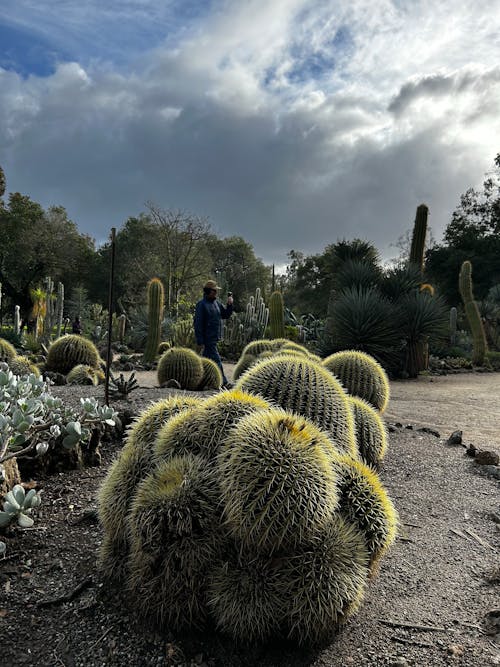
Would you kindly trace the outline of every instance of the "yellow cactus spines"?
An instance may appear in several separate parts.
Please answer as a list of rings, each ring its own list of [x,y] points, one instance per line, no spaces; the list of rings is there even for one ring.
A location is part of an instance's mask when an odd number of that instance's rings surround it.
[[[248,415],[234,425],[222,446],[217,469],[222,492],[224,515],[229,532],[248,546],[253,546],[262,551],[273,552],[283,547],[290,547],[322,530],[331,521],[339,501],[336,479],[332,460],[340,460],[326,435],[308,420],[274,407],[270,410]]]
[[[386,408],[389,401],[390,391],[388,377],[381,365],[370,355],[356,350],[347,350],[335,353],[323,360],[323,366],[340,380],[342,384],[350,394],[364,399],[382,413]]]
[[[339,489],[341,497],[339,511],[344,518],[357,527],[365,539],[370,558],[370,566],[372,570],[396,538],[398,522],[398,515],[377,474],[371,468],[357,460],[344,456],[339,467],[335,462],[334,466],[340,478]]]
[[[139,612],[157,624],[176,630],[191,626],[201,625],[206,615],[206,599],[205,592],[207,571],[220,557],[225,544],[219,529],[219,493],[217,481],[212,471],[200,457],[185,456],[174,458],[157,466],[139,485],[130,511],[129,526],[131,543],[128,587],[133,599],[133,604]]]
[[[251,354],[256,356],[266,351],[270,351],[274,350],[277,342],[276,340],[264,339],[261,339],[249,342],[242,351],[241,356],[247,354]]]
[[[340,383],[327,369],[308,359],[295,356],[288,355],[260,361],[249,369],[239,380],[236,386],[241,390],[259,394],[286,410],[299,414],[309,419],[329,434],[339,451],[356,456],[357,452],[354,430],[354,421],[346,392]]]
[[[238,390],[231,390],[211,396],[194,409],[186,413],[179,414],[171,420],[160,430],[155,447],[155,456],[159,461],[187,453],[201,455],[210,460],[217,455],[221,443],[226,436],[231,426],[244,416],[259,410],[269,409],[269,403],[259,396],[254,396]]]
[[[360,606],[368,579],[368,553],[363,537],[359,531],[341,517],[337,516],[322,533],[318,534],[308,542],[301,545],[292,555],[285,557],[279,562],[278,569],[281,580],[281,593],[286,603],[285,626],[289,636],[302,644],[323,642],[331,638],[337,627],[355,613]]]
[[[69,334],[59,338],[50,345],[47,357],[47,370],[53,371],[66,374],[77,365],[82,364],[97,368],[101,360],[96,347],[92,342],[81,335],[73,334]]]
[[[216,363],[210,359],[202,357],[203,375],[201,382],[198,386],[198,390],[218,390],[222,386],[223,380],[221,372]]]
[[[388,435],[386,426],[380,415],[373,406],[366,401],[358,397],[353,396],[349,398],[354,417],[356,437],[359,452],[363,461],[374,468],[378,468],[386,453],[388,444]]]
[[[304,355],[305,356],[309,356],[309,353],[307,349],[303,346],[299,344],[289,340],[283,344],[281,348],[281,350],[292,351],[298,352]]]
[[[90,366],[82,364],[80,364],[71,369],[66,378],[67,384],[86,385],[91,385],[96,386],[99,384],[99,380],[96,369]]]
[[[16,357],[17,353],[15,348],[9,341],[0,338],[0,361],[8,362]]]
[[[195,391],[202,380],[204,372],[203,366],[201,358],[192,350],[188,348],[178,348],[174,347],[164,353],[161,357],[158,364],[157,373],[158,381],[161,386],[170,380],[176,380],[182,389]]]
[[[37,365],[32,362],[25,356],[16,355],[12,359],[7,362],[10,370],[15,375],[21,376],[33,374],[38,377],[41,375],[40,370]]]
[[[233,548],[229,554],[210,572],[208,586],[208,605],[219,628],[241,642],[263,641],[279,633],[287,602],[281,592],[282,585],[279,570],[276,566],[277,560],[257,553],[252,550]]]
[[[434,296],[435,294],[435,289],[433,285],[428,283],[422,283],[419,288],[421,292],[427,292],[430,296]]]
[[[118,458],[112,465],[99,491],[98,500],[98,509],[99,517],[105,533],[105,537],[101,548],[99,562],[102,573],[109,578],[118,579],[123,578],[128,552],[128,532],[126,521],[137,485],[149,472],[153,465],[153,445],[162,424],[182,410],[192,408],[199,403],[199,399],[179,397],[172,397],[157,402],[142,413],[129,431],[126,443]]]
[[[241,355],[233,371],[233,380],[235,381],[249,368],[257,361],[257,355],[247,353]]]

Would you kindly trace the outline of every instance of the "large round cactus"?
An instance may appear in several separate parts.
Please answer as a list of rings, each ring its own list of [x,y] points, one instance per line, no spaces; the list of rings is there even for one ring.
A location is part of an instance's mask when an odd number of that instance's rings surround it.
[[[129,550],[128,533],[126,522],[132,500],[138,484],[153,469],[153,446],[160,428],[173,416],[184,410],[188,410],[199,404],[199,399],[184,397],[171,397],[159,401],[143,412],[139,418],[132,426],[128,434],[126,443],[118,458],[112,465],[99,491],[98,504],[99,517],[105,533],[100,552],[100,567],[105,576],[116,579],[123,579]]]
[[[258,394],[287,410],[311,419],[318,426],[329,433],[339,450],[357,456],[354,429],[354,421],[346,393],[340,383],[325,369],[314,362],[295,356],[285,356],[262,361],[253,366],[241,376],[236,386],[241,390]]]
[[[341,462],[340,466],[334,465],[340,478],[340,513],[360,530],[366,542],[370,559],[370,566],[373,568],[396,538],[398,519],[397,514],[391,501],[381,483],[378,476],[370,467],[345,455]]]
[[[27,357],[23,356],[19,356],[15,355],[12,359],[8,361],[8,365],[13,374],[20,376],[28,375],[33,374],[37,376],[37,377],[41,375],[40,370],[37,365],[30,361]]]
[[[388,378],[383,368],[372,356],[360,351],[349,350],[335,353],[326,358],[323,362],[324,367],[336,376],[350,394],[364,399],[381,412],[386,409],[389,399],[390,391]]]
[[[222,374],[216,363],[210,359],[202,357],[203,372],[203,376],[201,381],[197,388],[200,390],[218,390],[222,386],[223,380]]]
[[[220,531],[218,483],[212,471],[201,458],[190,456],[174,458],[157,466],[139,485],[132,505],[129,523],[131,540],[129,588],[133,597],[133,606],[141,613],[161,626],[165,625],[174,630],[201,623],[205,615],[205,582],[207,570],[220,555],[223,547]]]
[[[172,348],[163,354],[158,364],[157,373],[159,384],[163,385],[170,380],[176,380],[182,389],[191,390],[196,390],[202,380],[204,372],[203,364],[201,358],[192,350],[188,348]]]
[[[0,361],[8,362],[18,355],[17,354],[16,350],[12,344],[6,340],[0,338]]]
[[[243,417],[249,414],[269,408],[269,404],[259,396],[254,396],[237,390],[225,391],[209,398],[188,413],[179,414],[168,422],[159,432],[154,455],[160,460],[174,456],[188,453],[201,455],[212,461],[218,453],[221,443],[229,433],[230,427]]]
[[[269,553],[284,547],[290,547],[322,531],[332,518],[339,499],[332,459],[340,459],[327,436],[308,420],[278,408],[249,415],[240,420],[229,433],[222,447],[218,469],[223,498],[224,514],[229,531],[242,542]]]
[[[99,366],[100,359],[98,351],[95,345],[89,340],[80,335],[72,334],[63,336],[52,343],[48,350],[46,370],[60,373],[66,375],[76,366],[80,364],[86,365],[95,368]]]
[[[263,352],[276,350],[278,346],[276,345],[277,341],[275,341],[268,339],[261,339],[252,341],[246,345],[242,352],[241,356],[248,354],[253,354],[251,355],[257,356]]]
[[[356,440],[359,452],[364,462],[373,467],[378,468],[386,453],[388,438],[386,426],[379,413],[366,401],[358,397],[352,396],[349,398],[354,417]]]

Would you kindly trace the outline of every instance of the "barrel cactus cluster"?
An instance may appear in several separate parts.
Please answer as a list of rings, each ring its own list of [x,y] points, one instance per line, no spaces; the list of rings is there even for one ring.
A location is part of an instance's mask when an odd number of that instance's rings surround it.
[[[99,368],[101,361],[97,348],[91,341],[80,335],[74,334],[69,334],[59,338],[50,345],[48,352],[46,366],[46,370],[66,375],[76,366],[81,365],[89,366],[93,368]]]
[[[274,637],[286,637],[301,643],[319,643],[332,637],[338,627],[359,609],[371,574],[394,540],[397,528],[397,514],[376,472],[364,461],[381,455],[387,445],[367,436],[370,429],[378,430],[380,421],[366,418],[360,431],[365,439],[364,449],[358,444],[357,409],[379,412],[363,398],[349,395],[340,382],[327,368],[305,355],[285,354],[263,358],[241,376],[235,388],[206,398],[174,397],[159,402],[144,412],[131,428],[123,450],[104,481],[99,498],[99,516],[105,533],[99,560],[103,576],[115,580],[138,615],[169,631],[201,627],[211,621],[223,632],[243,642],[261,641]]]
[[[261,339],[251,342],[245,346],[235,367],[233,373],[234,380],[238,380],[241,375],[258,361],[263,359],[285,354],[299,355],[311,358],[315,358],[305,347],[285,338],[277,338],[275,339]]]
[[[216,390],[221,387],[223,380],[221,371],[212,360],[201,357],[190,348],[174,347],[165,351],[158,362],[157,375],[160,386],[176,386],[181,389],[193,391],[202,390]]]

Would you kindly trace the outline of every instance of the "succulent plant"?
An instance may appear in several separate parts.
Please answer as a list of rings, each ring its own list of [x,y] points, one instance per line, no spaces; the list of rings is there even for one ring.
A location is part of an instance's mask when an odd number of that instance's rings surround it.
[[[135,377],[135,372],[132,372],[127,380],[121,372],[119,377],[114,377],[110,372],[110,383],[109,390],[111,395],[115,398],[125,398],[134,390],[139,388],[139,385]]]
[[[387,375],[382,367],[371,355],[355,350],[345,350],[333,354],[323,360],[323,366],[340,380],[342,384],[350,394],[364,399],[381,412],[385,410],[389,401],[390,389]]]
[[[370,567],[373,569],[377,563],[394,541],[397,533],[398,517],[393,505],[381,483],[379,477],[371,468],[357,460],[344,455],[339,468],[334,462],[335,467],[340,478],[340,484],[339,488],[341,497],[339,511],[344,518],[358,528],[365,539],[370,559]]]
[[[246,416],[238,421],[229,433],[222,446],[218,467],[218,475],[221,485],[225,520],[230,533],[247,545],[268,553],[293,546],[323,530],[332,518],[338,504],[339,499],[332,459],[341,460],[327,436],[308,420],[275,408]]]
[[[288,636],[296,640],[301,644],[322,642],[331,638],[337,627],[358,610],[361,603],[368,580],[368,554],[363,537],[357,529],[337,515],[322,533],[317,534],[308,542],[303,544],[291,555],[282,559],[278,566],[281,580],[281,595],[286,602],[284,624],[288,632]]]
[[[125,445],[118,458],[112,465],[99,491],[98,500],[99,517],[105,532],[105,538],[101,548],[99,561],[102,573],[109,578],[120,580],[124,577],[129,548],[128,532],[126,520],[137,486],[143,478],[147,476],[153,467],[153,446],[161,426],[180,411],[192,408],[199,403],[199,399],[175,396],[159,401],[143,412],[130,428]]]
[[[14,375],[20,376],[24,376],[28,375],[33,374],[38,377],[41,375],[40,370],[36,364],[32,362],[25,356],[16,355],[14,358],[7,362],[10,369]]]
[[[427,232],[428,208],[425,204],[422,204],[417,207],[412,237],[410,252],[410,263],[418,267],[422,273],[424,269],[425,241]]]
[[[257,361],[258,356],[250,353],[246,353],[241,355],[233,371],[233,380],[235,381],[239,379],[241,375]]]
[[[284,338],[285,333],[284,312],[284,307],[283,296],[281,292],[276,291],[271,294],[269,305],[269,326],[272,339]]]
[[[474,364],[483,365],[487,349],[487,342],[483,324],[476,301],[474,300],[472,278],[472,265],[470,261],[464,261],[461,267],[459,278],[459,286],[460,292],[464,305],[465,313],[470,326],[473,338],[473,349],[472,360]]]
[[[215,362],[205,357],[202,357],[203,373],[203,377],[198,387],[198,390],[218,390],[222,385],[223,380],[221,371]]]
[[[204,371],[201,359],[193,350],[186,348],[172,348],[163,354],[159,361],[158,366],[157,373],[159,384],[163,385],[170,380],[176,380],[180,385],[182,389],[195,391],[202,380]]]
[[[386,453],[387,449],[388,438],[387,429],[384,422],[372,405],[360,398],[352,396],[349,400],[353,411],[357,446],[362,459],[367,464],[375,468],[379,467]]]
[[[148,323],[147,338],[143,358],[146,363],[150,363],[154,361],[157,353],[161,337],[161,326],[163,317],[164,303],[164,289],[161,280],[157,278],[152,278],[147,285],[148,309]]]
[[[160,356],[170,349],[172,347],[169,341],[164,341],[159,344],[158,349],[158,355],[160,355]]]
[[[32,510],[40,506],[41,501],[40,497],[33,488],[26,493],[23,485],[17,484],[6,494],[3,509],[0,513],[0,528],[9,525],[12,521],[17,520],[18,525],[23,528],[27,528],[33,526],[34,521],[30,515]]]
[[[80,335],[70,334],[62,337],[53,342],[48,351],[47,359],[46,370],[60,373],[66,375],[76,366],[80,364],[86,365],[95,368],[99,367],[100,358],[97,349],[93,343],[89,340]]]
[[[6,340],[0,338],[0,361],[8,362],[15,358],[17,354],[16,350],[12,344]]]
[[[259,394],[266,399],[287,410],[305,416],[328,433],[339,450],[357,457],[357,451],[354,433],[354,422],[347,395],[341,384],[327,369],[308,359],[295,356],[284,356],[261,361],[250,368],[238,381],[236,387],[247,392]]]
[[[131,545],[128,587],[133,598],[134,606],[157,624],[176,630],[202,623],[206,614],[205,596],[204,592],[207,569],[220,557],[223,547],[220,530],[218,485],[212,469],[199,457],[183,456],[161,463],[139,485],[132,504],[129,522]]]
[[[155,449],[155,455],[158,460],[189,453],[203,455],[206,459],[213,460],[218,453],[221,444],[228,435],[230,427],[243,417],[254,412],[268,409],[270,404],[260,397],[251,395],[237,390],[230,390],[210,397],[192,409],[188,413],[184,412],[174,417],[162,427],[158,434]]]
[[[68,384],[83,385],[90,385],[97,386],[99,382],[96,369],[90,366],[82,364],[79,364],[70,370],[66,379]]]
[[[247,354],[251,354],[257,356],[261,353],[267,351],[273,351],[276,347],[274,341],[267,339],[261,339],[252,341],[245,346],[240,356]]]

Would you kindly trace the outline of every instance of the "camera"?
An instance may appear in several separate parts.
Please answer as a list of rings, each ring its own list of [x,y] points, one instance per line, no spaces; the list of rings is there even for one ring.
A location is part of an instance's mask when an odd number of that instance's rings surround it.
[[[230,290],[227,294],[228,297],[232,297],[233,295],[233,294]]]

